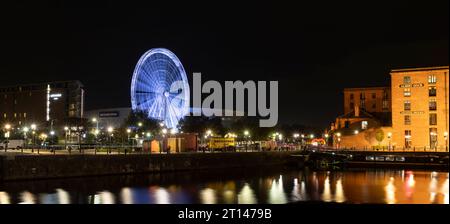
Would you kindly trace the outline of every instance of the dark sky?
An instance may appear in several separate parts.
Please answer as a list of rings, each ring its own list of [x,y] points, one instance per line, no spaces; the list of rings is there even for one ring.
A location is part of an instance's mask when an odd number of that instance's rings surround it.
[[[167,5],[134,3],[129,5],[107,2],[86,5],[54,1],[45,5],[31,5],[20,3],[0,7],[0,85],[74,79],[82,81],[87,92],[87,109],[126,106],[130,105],[129,91],[132,72],[139,57],[150,48],[161,47],[168,48],[176,54],[182,62],[189,77],[195,72],[202,72],[203,79],[226,80],[279,80],[280,121],[326,127],[342,110],[342,90],[346,87],[375,86],[389,85],[389,70],[396,68],[448,65],[449,15],[449,0],[437,1],[375,1],[370,4],[363,2],[346,2],[336,1],[294,4],[289,1],[258,2],[229,4],[204,2],[193,5],[181,5],[174,0]]]

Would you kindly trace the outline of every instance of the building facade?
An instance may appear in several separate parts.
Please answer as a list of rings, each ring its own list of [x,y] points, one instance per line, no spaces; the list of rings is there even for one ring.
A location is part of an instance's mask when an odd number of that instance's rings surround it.
[[[370,113],[376,113],[391,112],[391,92],[390,87],[370,87],[368,88],[348,88],[344,89],[344,114],[348,114],[357,106],[362,109]]]
[[[448,78],[449,66],[437,67],[410,69],[391,70],[392,111],[392,115],[393,135],[392,139],[393,143],[396,147],[407,148],[417,148],[415,149],[426,148],[435,149],[448,147],[448,139],[449,111],[448,107],[449,101],[449,76]]]
[[[334,147],[357,148],[416,150],[416,151],[431,150],[443,151],[449,148],[448,136],[449,124],[449,88],[448,66],[438,67],[419,68],[409,69],[398,69],[390,71],[391,79],[391,87],[363,88],[344,89],[344,108],[345,114],[338,117],[331,127],[330,132],[333,136]]]
[[[85,113],[85,117],[91,121],[94,126],[98,125],[99,130],[106,129],[109,127],[116,129],[122,126],[131,112],[131,108],[129,107],[125,107],[121,108],[109,108],[86,111]]]
[[[3,124],[6,123],[16,126],[23,126],[33,124],[44,126],[53,125],[51,126],[64,125],[68,119],[82,118],[84,109],[84,88],[80,81],[61,81],[59,82],[54,82],[34,84],[29,84],[0,87],[0,119]]]

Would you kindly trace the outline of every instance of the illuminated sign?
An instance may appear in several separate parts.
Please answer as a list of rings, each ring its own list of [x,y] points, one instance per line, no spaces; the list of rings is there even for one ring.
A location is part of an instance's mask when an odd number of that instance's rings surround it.
[[[121,114],[117,111],[105,111],[103,112],[99,112],[99,117],[119,117],[120,115]]]
[[[399,113],[404,114],[415,114],[415,115],[419,114],[423,114],[426,112],[422,111],[402,111]]]
[[[61,93],[58,93],[54,94],[50,94],[50,97],[53,98],[58,98],[62,96],[62,94]]]
[[[424,87],[424,84],[422,83],[414,83],[412,84],[402,84],[398,86],[401,88],[409,88],[414,87],[412,88],[419,87]]]

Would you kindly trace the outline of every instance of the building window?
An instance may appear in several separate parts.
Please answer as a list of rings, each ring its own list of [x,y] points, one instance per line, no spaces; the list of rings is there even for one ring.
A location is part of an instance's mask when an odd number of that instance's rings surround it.
[[[411,103],[408,99],[407,101],[404,101],[404,111],[410,111],[411,109]]]
[[[14,118],[18,117],[17,116],[16,112],[15,114],[14,112]]]
[[[411,134],[411,130],[405,130],[405,148],[411,148],[412,142],[411,138],[412,138]]]
[[[376,93],[372,93],[372,98],[375,99],[376,97]]]
[[[7,114],[5,113],[4,112],[3,116],[6,120],[7,117]]]
[[[365,99],[365,93],[360,93],[360,99],[363,100]]]
[[[350,104],[350,109],[354,109],[354,103],[352,101]]]
[[[376,103],[373,103],[372,106],[373,109],[376,109]]]
[[[437,125],[437,114],[431,113],[429,115],[429,124],[432,125]]]
[[[429,87],[429,96],[436,96],[436,91],[437,93],[436,88],[436,87]]]
[[[27,113],[24,113],[23,116],[25,119],[27,117]]]
[[[437,79],[435,75],[429,75],[428,78],[428,83],[431,84],[436,84]]]
[[[403,79],[403,83],[406,84],[410,84],[411,82],[411,77],[409,76],[404,76]]]
[[[429,110],[432,111],[436,111],[437,109],[437,104],[436,99],[430,99],[429,102]]]
[[[368,125],[368,121],[362,121],[361,124],[361,129],[363,130],[367,129]]]
[[[388,103],[389,105],[389,101],[385,100],[383,100],[382,103],[382,109],[384,110],[388,110],[389,106]]]
[[[411,95],[411,89],[409,88],[404,88],[404,97],[410,97]]]
[[[404,124],[406,125],[410,125],[411,123],[411,116],[409,115],[405,115],[404,118]]]
[[[437,136],[437,128],[431,128],[429,129],[430,141],[430,148],[436,148],[437,146],[438,141]]]
[[[350,99],[353,100],[354,98],[354,96],[352,92],[350,95]]]

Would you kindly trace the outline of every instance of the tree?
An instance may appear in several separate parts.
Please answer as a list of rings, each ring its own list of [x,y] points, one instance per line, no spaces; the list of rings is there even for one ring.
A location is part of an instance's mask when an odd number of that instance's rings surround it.
[[[384,133],[382,129],[377,129],[375,134],[375,138],[378,142],[378,144],[379,146],[384,139]]]

